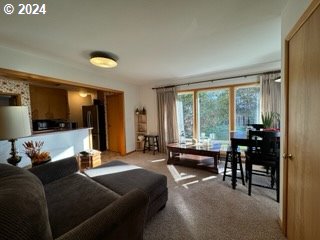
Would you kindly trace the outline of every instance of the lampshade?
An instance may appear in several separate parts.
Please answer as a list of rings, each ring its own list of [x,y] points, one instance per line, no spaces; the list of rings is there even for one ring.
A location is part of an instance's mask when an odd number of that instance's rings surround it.
[[[116,59],[109,54],[104,52],[94,52],[90,54],[92,55],[91,56],[90,61],[93,65],[105,68],[112,68],[117,66],[117,64]]]
[[[0,106],[0,140],[5,140],[16,139],[21,137],[25,137],[31,135],[31,133],[30,120],[28,112],[28,107],[26,106]]]

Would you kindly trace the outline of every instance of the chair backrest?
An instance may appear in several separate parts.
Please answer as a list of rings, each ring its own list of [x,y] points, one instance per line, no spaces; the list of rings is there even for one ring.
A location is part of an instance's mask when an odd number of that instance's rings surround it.
[[[259,130],[264,128],[264,125],[262,124],[248,124],[248,126],[252,126],[254,129]]]
[[[273,131],[249,131],[249,135],[250,143],[248,147],[248,151],[249,153],[253,153],[257,155],[259,155],[262,160],[265,158],[276,157],[276,159],[279,155],[279,145],[278,136],[277,132]]]

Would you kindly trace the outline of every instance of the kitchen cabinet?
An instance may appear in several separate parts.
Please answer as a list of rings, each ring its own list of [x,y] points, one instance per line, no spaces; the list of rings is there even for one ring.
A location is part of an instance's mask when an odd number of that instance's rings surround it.
[[[63,89],[51,88],[47,87],[37,86],[30,85],[30,96],[31,104],[32,118],[33,120],[50,119],[68,119],[69,117],[68,96],[67,91]]]

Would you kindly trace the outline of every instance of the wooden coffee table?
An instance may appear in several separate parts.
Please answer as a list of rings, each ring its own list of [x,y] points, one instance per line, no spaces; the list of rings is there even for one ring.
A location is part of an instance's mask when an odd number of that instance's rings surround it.
[[[174,164],[205,169],[211,171],[215,173],[220,173],[223,169],[219,169],[218,164],[220,160],[220,147],[216,148],[211,146],[193,145],[190,145],[175,143],[167,144],[168,156],[167,164]]]

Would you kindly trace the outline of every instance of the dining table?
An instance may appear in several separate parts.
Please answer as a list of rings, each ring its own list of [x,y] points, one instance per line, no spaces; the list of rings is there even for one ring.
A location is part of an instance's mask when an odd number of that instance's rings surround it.
[[[232,182],[232,188],[235,189],[237,184],[237,163],[236,154],[239,146],[244,146],[248,147],[250,143],[249,135],[248,132],[244,131],[231,131],[230,133],[230,137],[232,152],[232,178],[231,176]],[[280,141],[280,131],[277,131],[277,137]],[[260,130],[253,130],[256,131],[262,131]]]

